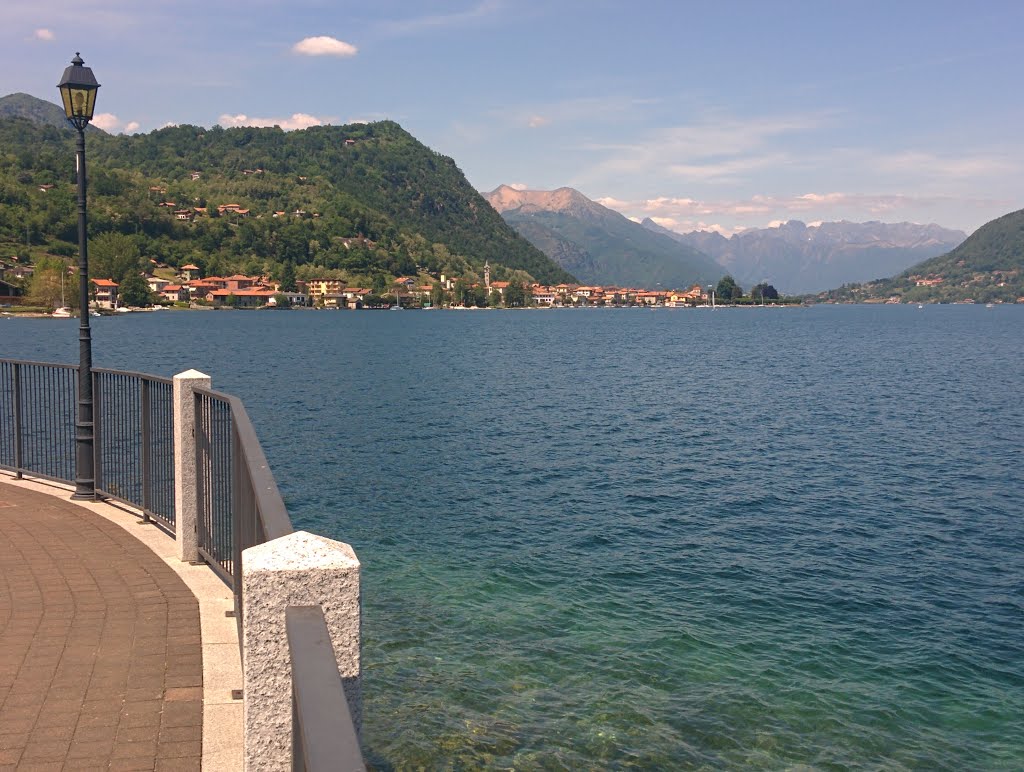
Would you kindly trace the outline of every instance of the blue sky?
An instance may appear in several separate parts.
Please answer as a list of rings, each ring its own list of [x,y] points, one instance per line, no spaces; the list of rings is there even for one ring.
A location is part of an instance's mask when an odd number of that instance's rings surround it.
[[[1024,206],[1024,99],[1020,94],[1024,3],[1004,1],[895,0],[847,2],[535,0],[337,0],[149,2],[145,0],[6,0],[0,7],[0,94],[23,91],[58,102],[55,84],[77,50],[101,82],[97,123],[111,131],[148,131],[171,123],[298,126],[393,118],[429,146],[454,158],[474,186],[485,192],[505,182],[540,190],[569,185],[635,219],[649,216],[678,231],[713,227],[727,233],[789,219],[929,222],[970,231],[996,216]]]

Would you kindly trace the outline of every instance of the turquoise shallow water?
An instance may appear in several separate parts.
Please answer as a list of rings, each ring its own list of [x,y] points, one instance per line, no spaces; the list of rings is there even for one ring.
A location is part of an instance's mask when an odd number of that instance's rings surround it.
[[[250,410],[296,524],[353,543],[364,565],[366,750],[377,767],[558,769],[719,767],[1024,768],[1024,463],[1024,309],[945,306],[722,310],[362,313],[166,313],[96,320],[96,365],[170,374],[193,365],[212,374],[218,387],[240,395]],[[76,357],[74,322],[0,319],[0,356],[69,361]]]

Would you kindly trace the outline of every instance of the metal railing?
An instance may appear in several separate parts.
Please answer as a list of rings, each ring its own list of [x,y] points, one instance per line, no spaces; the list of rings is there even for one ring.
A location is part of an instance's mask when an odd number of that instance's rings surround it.
[[[292,671],[293,770],[335,770],[339,772],[359,772],[365,769],[329,633],[321,606],[291,606],[286,609],[286,628]]]
[[[117,500],[140,509],[144,520],[153,519],[172,532],[174,524],[173,415],[171,379],[96,368],[93,373],[94,415],[94,460],[96,493],[99,497]],[[53,481],[75,482],[75,421],[77,405],[77,366],[0,359],[0,468],[14,472],[19,478],[26,474]]]
[[[226,394],[199,388],[193,390],[195,401],[195,424],[197,480],[197,512],[198,544],[200,554],[233,590],[239,627],[243,621],[241,586],[241,555],[245,549],[294,532],[292,524],[253,427],[240,399]]]
[[[103,496],[124,502],[141,509],[144,520],[154,519],[173,533],[175,522],[174,497],[173,385],[171,380],[145,374],[93,368],[93,379],[95,458],[94,464],[97,492]]]
[[[14,472],[19,478],[25,473],[45,479],[70,482],[74,480],[75,450],[75,420],[77,405],[77,367],[64,365],[8,360],[0,360],[0,468]]]

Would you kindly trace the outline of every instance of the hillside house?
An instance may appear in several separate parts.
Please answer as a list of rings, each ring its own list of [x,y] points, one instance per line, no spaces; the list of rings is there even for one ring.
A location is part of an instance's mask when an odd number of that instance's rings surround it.
[[[267,305],[276,293],[272,290],[264,289],[242,289],[233,291],[226,289],[217,289],[207,294],[206,299],[216,307],[230,306],[233,297],[233,306],[239,308],[256,308]]]
[[[102,308],[113,309],[117,307],[118,295],[118,284],[109,279],[92,279],[94,301],[96,306]]]
[[[188,264],[179,268],[179,274],[181,279],[186,282],[201,278],[200,277],[201,269],[197,266],[192,264]]]
[[[237,274],[223,279],[223,288],[228,290],[235,291],[253,288],[260,283],[259,278]]]
[[[310,305],[310,299],[308,295],[302,292],[284,291],[279,291],[278,294],[284,295],[291,306],[304,307]]]
[[[345,299],[348,308],[353,309],[360,308],[366,297],[371,294],[371,290],[367,288],[347,288],[341,293]]]
[[[554,290],[550,287],[539,285],[532,285],[531,290],[534,303],[539,306],[550,306],[554,305],[556,297]]]
[[[189,288],[179,284],[167,284],[156,292],[164,299],[173,302],[187,302],[190,298]]]
[[[340,295],[346,287],[346,281],[339,279],[313,279],[306,282],[306,291],[309,296],[322,298],[327,295]]]

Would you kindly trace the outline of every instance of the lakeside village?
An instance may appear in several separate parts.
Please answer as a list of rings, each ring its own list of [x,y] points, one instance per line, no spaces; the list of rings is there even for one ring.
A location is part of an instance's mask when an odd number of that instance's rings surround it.
[[[445,276],[398,277],[383,291],[348,285],[344,279],[326,278],[296,280],[291,288],[266,276],[202,276],[200,268],[192,263],[175,270],[155,263],[165,276],[172,272],[176,279],[164,278],[151,273],[139,275],[144,294],[123,292],[124,287],[111,279],[91,278],[91,300],[95,312],[108,313],[161,308],[196,309],[272,309],[277,308],[358,309],[421,309],[442,308],[463,309],[486,308],[633,307],[669,308],[706,307],[715,304],[715,289],[696,284],[685,290],[660,290],[567,284],[552,286],[491,280],[489,263],[484,265],[483,283]],[[21,264],[17,258],[0,258],[0,302],[17,300],[18,286],[11,281],[24,282],[32,278],[33,267]],[[70,308],[64,303],[77,297],[77,266],[67,267],[67,291],[61,293],[61,307],[31,309],[48,315],[69,316]]]

